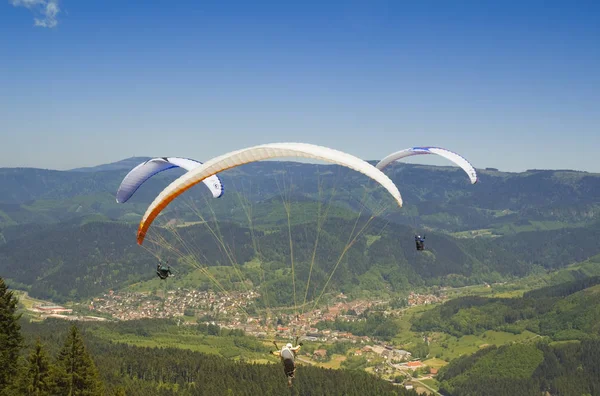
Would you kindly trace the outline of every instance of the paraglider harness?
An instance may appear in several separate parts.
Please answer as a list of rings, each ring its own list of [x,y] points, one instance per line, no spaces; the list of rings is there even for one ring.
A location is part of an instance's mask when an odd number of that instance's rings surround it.
[[[172,276],[172,273],[168,264],[168,260],[166,263],[168,265],[167,266],[166,270],[160,261],[157,266],[157,270],[156,272],[159,277],[164,280],[165,279],[170,276]]]
[[[417,235],[415,237],[416,248],[419,252],[420,251],[424,250],[424,246],[425,236],[422,237]]]
[[[275,341],[273,343],[277,350],[275,351],[271,351],[271,354],[280,356],[283,362],[285,375],[288,377],[288,382],[291,386],[291,381],[294,377],[296,368],[294,359],[296,355],[297,351],[287,348],[285,349],[291,353],[287,356],[283,356],[284,349],[280,350],[279,349]],[[296,343],[297,347],[303,345],[303,343],[298,344],[298,337],[296,337]]]

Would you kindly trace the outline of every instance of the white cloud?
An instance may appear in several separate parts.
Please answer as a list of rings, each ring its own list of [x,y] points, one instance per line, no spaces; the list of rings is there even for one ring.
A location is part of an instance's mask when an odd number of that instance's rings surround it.
[[[22,6],[30,10],[34,13],[34,25],[41,27],[52,28],[58,25],[57,16],[60,11],[58,3],[59,0],[9,0],[12,5],[16,7]]]

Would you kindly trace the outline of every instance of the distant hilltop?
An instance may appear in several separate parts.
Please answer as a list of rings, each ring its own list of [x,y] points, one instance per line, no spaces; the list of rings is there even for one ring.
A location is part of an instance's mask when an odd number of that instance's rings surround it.
[[[129,170],[133,168],[139,164],[150,159],[152,157],[131,157],[115,162],[106,164],[102,164],[95,166],[87,167],[83,167],[71,169],[68,171],[83,172],[93,172],[106,171],[125,170]]]

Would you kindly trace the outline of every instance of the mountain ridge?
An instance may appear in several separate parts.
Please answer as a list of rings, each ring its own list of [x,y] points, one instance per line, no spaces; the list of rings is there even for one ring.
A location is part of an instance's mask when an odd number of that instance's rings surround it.
[[[454,167],[441,167],[399,163],[386,168],[385,172],[398,187],[404,199],[405,206],[388,216],[393,222],[454,232],[490,228],[501,234],[512,231],[505,224],[514,224],[519,228],[536,227],[526,221],[578,224],[592,221],[600,216],[600,174],[572,171],[534,171],[527,173],[508,173],[480,170],[480,183],[469,185],[461,169]],[[124,175],[139,162],[140,157],[135,157],[107,165],[112,169],[105,169],[103,165],[76,171],[56,171],[35,169],[5,168],[0,170],[0,227],[28,222],[60,221],[83,214],[100,214],[116,220],[142,215],[148,205],[161,190],[183,173],[179,168],[160,173],[144,183],[128,203],[119,206],[114,200],[114,195]],[[353,206],[360,201],[363,186],[374,186],[373,181],[356,172],[333,165],[320,165],[291,162],[267,161],[248,164],[220,173],[225,185],[225,195],[215,205],[220,205],[218,214],[228,219],[230,209],[239,206],[238,193],[255,205],[271,198],[282,196],[281,186],[317,201],[326,201],[334,191],[338,191],[337,203]],[[205,191],[199,186],[193,188],[190,193],[199,206],[204,206]],[[370,187],[370,199],[386,202],[387,196],[379,189]],[[177,206],[181,200],[176,200],[172,205]]]

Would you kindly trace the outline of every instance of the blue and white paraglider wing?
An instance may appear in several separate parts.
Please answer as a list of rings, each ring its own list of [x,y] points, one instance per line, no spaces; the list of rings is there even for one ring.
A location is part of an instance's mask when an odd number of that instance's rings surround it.
[[[180,167],[188,172],[203,164],[201,162],[189,159],[176,157],[162,157],[160,158],[153,158],[138,165],[127,174],[121,183],[117,192],[116,199],[117,203],[123,203],[129,200],[141,185],[154,175],[169,169]],[[217,175],[212,176],[202,181],[211,192],[214,198],[219,198],[223,193],[223,183]]]
[[[478,177],[475,169],[465,158],[454,152],[438,147],[414,147],[412,148],[403,150],[392,153],[381,160],[375,167],[381,170],[393,162],[409,156],[429,154],[436,154],[445,158],[453,162],[462,168],[467,174],[472,185],[478,182]]]

